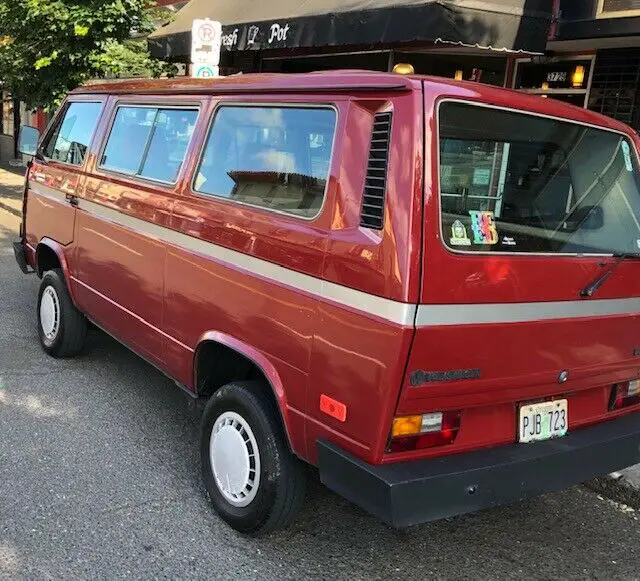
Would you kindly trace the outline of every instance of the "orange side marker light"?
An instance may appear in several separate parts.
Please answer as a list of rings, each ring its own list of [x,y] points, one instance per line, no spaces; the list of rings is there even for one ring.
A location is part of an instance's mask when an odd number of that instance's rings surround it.
[[[320,399],[320,410],[324,413],[342,422],[346,422],[347,410],[346,405],[324,394],[321,394]]]

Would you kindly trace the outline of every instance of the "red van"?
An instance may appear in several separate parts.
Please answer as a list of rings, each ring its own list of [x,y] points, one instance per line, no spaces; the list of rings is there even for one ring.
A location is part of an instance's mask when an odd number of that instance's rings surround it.
[[[118,339],[171,378],[189,394],[207,401],[202,422],[201,450],[203,479],[215,510],[236,530],[257,535],[290,523],[303,500],[305,476],[302,460],[316,466],[324,484],[393,526],[404,526],[472,511],[559,489],[640,461],[640,182],[637,135],[622,123],[558,102],[482,85],[435,78],[347,71],[296,75],[248,75],[215,80],[182,79],[93,85],[72,91],[38,144],[35,129],[23,130],[22,151],[34,156],[27,173],[21,237],[14,247],[19,267],[42,278],[36,311],[43,350],[56,358],[80,354],[89,321]]]

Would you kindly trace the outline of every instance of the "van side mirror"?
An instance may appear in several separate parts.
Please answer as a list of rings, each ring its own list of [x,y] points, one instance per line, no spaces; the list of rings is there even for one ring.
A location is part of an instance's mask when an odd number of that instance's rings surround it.
[[[22,155],[34,156],[37,154],[40,137],[40,131],[34,127],[28,126],[23,126],[20,130],[18,144],[18,150]]]
[[[577,209],[570,218],[570,219],[565,222],[565,231],[574,232],[579,229],[586,230],[598,230],[604,226],[604,212],[601,206],[591,205],[593,206],[584,206]]]

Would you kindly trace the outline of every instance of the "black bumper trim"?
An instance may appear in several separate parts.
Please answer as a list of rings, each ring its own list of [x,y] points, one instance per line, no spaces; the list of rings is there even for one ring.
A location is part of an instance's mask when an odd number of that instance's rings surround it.
[[[13,248],[15,259],[18,265],[24,274],[28,274],[32,272],[29,267],[27,261],[26,254],[23,243],[21,241],[13,242]]]
[[[329,488],[392,526],[402,527],[475,511],[562,489],[640,462],[640,411],[629,415],[569,433],[563,438],[530,444],[517,444],[430,459],[381,465],[369,465],[326,440],[317,441],[320,480]]]

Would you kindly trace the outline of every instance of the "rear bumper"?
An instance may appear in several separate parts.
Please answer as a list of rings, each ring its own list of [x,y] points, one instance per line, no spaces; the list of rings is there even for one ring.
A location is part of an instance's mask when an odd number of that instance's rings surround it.
[[[369,465],[326,441],[318,441],[318,462],[321,480],[329,488],[389,524],[398,527],[422,523],[508,503],[544,493],[562,489],[640,462],[640,411],[629,415],[570,433],[560,439],[530,444],[513,445],[431,459],[382,465]]]
[[[21,241],[13,241],[13,248],[15,259],[18,265],[23,273],[27,274],[31,272],[29,268],[25,250],[24,245]]]

